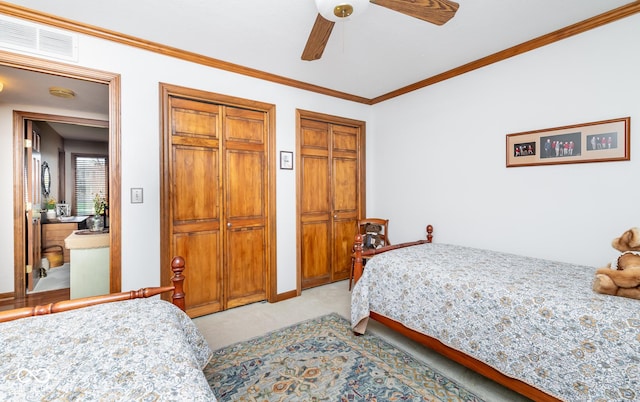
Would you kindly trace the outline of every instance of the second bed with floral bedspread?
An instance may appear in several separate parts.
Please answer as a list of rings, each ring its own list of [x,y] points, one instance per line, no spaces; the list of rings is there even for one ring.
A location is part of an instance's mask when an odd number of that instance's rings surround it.
[[[364,333],[370,310],[439,340],[449,346],[490,365],[504,374],[521,380],[563,400],[640,400],[640,301],[598,294],[591,289],[595,268],[453,245],[431,243],[390,251],[376,256],[368,261],[363,275],[353,289],[351,314],[354,331]]]

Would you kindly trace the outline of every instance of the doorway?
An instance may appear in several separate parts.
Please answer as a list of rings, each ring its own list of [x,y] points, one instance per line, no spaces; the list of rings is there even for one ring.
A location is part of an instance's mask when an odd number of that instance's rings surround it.
[[[14,121],[18,123],[15,131],[24,133],[26,139],[32,143],[31,147],[24,147],[25,161],[37,160],[37,163],[26,164],[25,182],[28,183],[26,197],[32,208],[25,213],[32,215],[26,220],[26,229],[25,248],[27,257],[26,286],[27,294],[62,289],[69,289],[70,275],[70,250],[66,249],[64,241],[74,230],[83,229],[86,222],[79,215],[87,215],[78,209],[75,194],[75,179],[74,156],[89,154],[101,156],[108,160],[108,121],[38,113],[14,111]],[[51,205],[46,215],[39,213],[40,207]],[[108,188],[106,174],[101,184]],[[45,180],[45,166],[47,171]]]
[[[111,293],[121,291],[121,205],[120,138],[120,75],[11,53],[0,51],[0,66],[5,72],[12,71],[30,75],[35,81],[51,77],[68,79],[81,85],[94,84],[105,85],[107,89],[108,117],[109,183],[110,254],[109,261],[109,288]],[[5,294],[1,296],[12,296],[17,299],[25,297],[26,291],[25,276],[26,272],[25,239],[27,232],[25,223],[28,206],[24,201],[25,187],[24,173],[25,163],[23,158],[25,121],[29,119],[46,121],[50,119],[58,122],[85,125],[94,125],[98,120],[41,114],[14,110],[13,129],[13,191],[14,218],[13,222],[14,276],[14,294]],[[46,95],[26,93],[21,95],[20,108],[26,109],[32,99],[33,105],[39,105],[38,98]],[[83,111],[78,108],[67,108],[70,114],[82,115]],[[33,106],[36,109],[43,106]]]

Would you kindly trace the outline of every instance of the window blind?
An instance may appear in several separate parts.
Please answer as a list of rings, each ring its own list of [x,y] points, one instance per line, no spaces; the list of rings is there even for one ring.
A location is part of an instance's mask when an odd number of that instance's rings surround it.
[[[108,201],[108,160],[107,156],[96,156],[74,155],[74,203],[76,211],[75,215],[92,215],[95,213],[94,202],[94,197],[98,194],[104,196]]]

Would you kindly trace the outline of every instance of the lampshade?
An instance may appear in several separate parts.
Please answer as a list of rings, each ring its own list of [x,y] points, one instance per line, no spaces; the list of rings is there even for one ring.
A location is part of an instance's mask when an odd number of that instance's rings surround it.
[[[342,20],[347,20],[356,17],[365,11],[369,4],[369,0],[316,0],[316,4],[318,11],[325,19],[336,22]]]

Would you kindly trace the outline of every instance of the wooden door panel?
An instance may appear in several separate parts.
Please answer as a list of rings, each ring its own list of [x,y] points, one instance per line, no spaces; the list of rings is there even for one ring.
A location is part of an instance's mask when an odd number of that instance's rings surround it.
[[[329,123],[310,120],[301,120],[301,127],[300,140],[301,148],[314,148],[328,150],[329,146]]]
[[[232,228],[227,229],[226,262],[225,260],[226,271],[225,275],[227,288],[226,301],[226,307],[230,308],[249,303],[264,300],[266,292],[265,251],[266,238],[264,227],[257,227],[246,229],[236,229]]]
[[[173,236],[173,243],[174,254],[183,256],[187,264],[184,272],[185,282],[186,305],[191,315],[195,316],[207,314],[222,310],[223,302],[222,275],[220,245],[220,233],[213,231],[187,234],[178,234]]]
[[[329,168],[329,162],[327,157],[309,156],[302,156],[300,165],[302,180],[299,190],[301,193],[301,214],[324,212],[329,214],[331,210],[330,199],[330,179],[328,174]]]
[[[351,267],[351,262],[352,250],[357,229],[357,219],[343,219],[339,220],[335,220],[333,227],[334,238],[333,245],[333,254],[334,258],[333,262],[332,281],[335,281],[349,278]]]
[[[359,203],[358,200],[358,164],[355,159],[335,158],[333,160],[333,209],[337,212],[357,212]]]
[[[195,148],[178,146],[173,148],[173,203],[173,214],[174,226],[182,221],[203,220],[219,220],[219,187],[217,170],[218,164],[218,149],[204,148]]]
[[[265,119],[265,113],[261,111],[250,110],[230,107],[226,107],[224,124],[225,130],[225,141],[237,141],[261,144],[265,144],[266,140]]]
[[[182,255],[187,263],[185,286],[187,312],[193,317],[219,311],[223,308],[223,300],[220,223],[221,217],[221,210],[219,163],[219,106],[203,102],[171,97],[171,126],[170,193],[171,198],[170,207],[171,255]]]
[[[176,98],[172,98],[171,102],[172,110],[172,135],[177,136],[192,136],[199,137],[218,138],[217,127],[218,127],[219,107],[220,106],[203,102]]]
[[[327,283],[331,278],[331,261],[330,257],[331,253],[330,240],[330,223],[327,221],[314,221],[301,224],[301,237],[302,241],[301,250],[301,263],[302,283],[303,287],[307,287]]]
[[[224,208],[225,230],[225,308],[230,308],[266,299],[268,266],[266,236],[268,179],[266,161],[266,114],[263,112],[230,107],[225,107],[224,132],[224,178],[223,182],[225,198]]]
[[[358,147],[358,132],[357,128],[353,127],[342,126],[332,125],[333,151],[351,152],[355,157]]]
[[[209,113],[186,110],[174,109],[174,135],[190,135],[216,138],[217,134],[215,129],[217,122],[217,115]]]
[[[226,152],[225,162],[226,214],[228,220],[232,220],[240,218],[265,218],[264,202],[266,187],[265,188],[264,165],[264,152],[239,151],[232,150]]]

